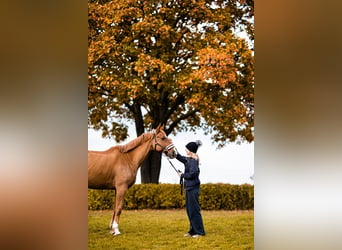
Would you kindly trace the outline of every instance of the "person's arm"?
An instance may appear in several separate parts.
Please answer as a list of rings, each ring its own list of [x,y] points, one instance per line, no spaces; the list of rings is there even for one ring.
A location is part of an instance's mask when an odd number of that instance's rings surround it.
[[[177,154],[176,159],[183,163],[184,165],[187,161],[187,157],[180,155],[177,151]]]
[[[187,172],[183,174],[182,174],[184,178],[185,179],[189,180],[198,177],[199,173],[198,170],[197,161],[193,160],[192,162],[191,160],[191,163],[189,167],[189,172]]]

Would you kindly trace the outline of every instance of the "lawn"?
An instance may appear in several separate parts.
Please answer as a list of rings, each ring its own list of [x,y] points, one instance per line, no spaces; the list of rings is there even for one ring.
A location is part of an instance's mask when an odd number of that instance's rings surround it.
[[[185,210],[180,210],[124,210],[121,216],[119,227],[122,235],[117,236],[113,236],[109,234],[109,224],[112,215],[112,211],[88,211],[88,249],[98,250],[103,249],[137,249],[141,250],[146,249],[227,249],[231,250],[240,249],[254,249],[254,211],[202,211],[204,225],[206,232],[206,236],[197,238],[182,237],[188,231],[188,221]]]

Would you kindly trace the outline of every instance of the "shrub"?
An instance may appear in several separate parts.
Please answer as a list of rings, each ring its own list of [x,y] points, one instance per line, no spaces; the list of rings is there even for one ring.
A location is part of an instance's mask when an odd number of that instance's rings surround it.
[[[177,184],[136,184],[129,189],[125,197],[124,209],[173,209],[184,208],[185,204],[185,190],[181,196],[180,192],[180,186]],[[254,209],[254,186],[246,184],[242,185],[220,184],[201,184],[200,198],[201,208],[204,210],[217,210],[221,209],[226,210],[247,210]],[[112,190],[94,190],[88,189],[88,210],[101,210],[112,209],[115,192]]]
[[[112,209],[115,195],[113,190],[100,190],[88,189],[88,210],[101,210]]]

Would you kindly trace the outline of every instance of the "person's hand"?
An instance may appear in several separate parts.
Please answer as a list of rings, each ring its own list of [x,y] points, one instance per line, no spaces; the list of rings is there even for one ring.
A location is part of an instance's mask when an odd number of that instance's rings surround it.
[[[181,177],[182,173],[179,169],[178,172],[179,177]]]

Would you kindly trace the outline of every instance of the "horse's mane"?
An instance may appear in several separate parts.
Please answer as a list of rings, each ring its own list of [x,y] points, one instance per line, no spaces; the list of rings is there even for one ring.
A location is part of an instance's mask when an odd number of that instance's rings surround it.
[[[144,133],[135,139],[127,143],[128,144],[118,146],[121,153],[126,153],[134,149],[143,143],[152,138],[153,133]]]

